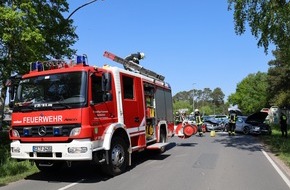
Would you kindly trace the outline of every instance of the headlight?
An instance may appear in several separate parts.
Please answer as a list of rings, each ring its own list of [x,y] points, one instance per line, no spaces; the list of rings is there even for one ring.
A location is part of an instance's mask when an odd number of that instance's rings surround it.
[[[11,136],[14,137],[20,137],[19,132],[16,130],[12,130],[11,132]]]
[[[77,128],[72,129],[72,130],[70,133],[71,138],[72,136],[76,136],[80,134],[81,130],[81,128],[79,127]]]
[[[69,147],[68,149],[68,153],[86,153],[88,149],[87,147]]]

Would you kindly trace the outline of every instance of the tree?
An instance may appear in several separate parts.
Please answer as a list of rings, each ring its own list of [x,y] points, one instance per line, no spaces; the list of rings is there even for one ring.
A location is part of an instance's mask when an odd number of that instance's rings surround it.
[[[224,98],[225,96],[221,89],[222,88],[215,88],[212,93],[211,96],[212,99],[214,104],[216,105],[214,106],[219,106],[223,104],[224,104]]]
[[[206,101],[210,101],[211,99],[212,90],[209,88],[204,88],[203,92],[204,100]]]
[[[259,72],[255,74],[250,74],[239,83],[237,85],[236,92],[228,97],[228,102],[233,105],[238,105],[244,114],[250,114],[254,112],[258,111],[262,108],[267,106],[267,89],[268,85],[267,80],[267,74],[262,72]]]
[[[178,101],[173,104],[173,108],[175,112],[182,109],[186,109],[191,110],[191,107],[188,101]]]
[[[276,105],[282,107],[287,106],[285,107],[290,107],[290,67],[289,62],[286,61],[285,54],[283,54],[283,52],[276,50],[277,51],[273,51],[273,56],[274,55],[276,59],[272,60],[268,63],[270,67],[268,70],[268,100],[272,105]]]
[[[258,39],[258,47],[264,47],[265,52],[267,52],[270,43],[272,43],[280,50],[287,53],[289,57],[290,37],[290,26],[289,22],[290,18],[290,5],[289,0],[266,0],[262,1],[258,0],[254,0],[250,1],[246,0],[228,0],[228,9],[231,10],[234,8],[235,32],[239,35],[243,34],[246,30],[246,23],[248,23],[251,29],[252,34]]]
[[[224,105],[224,100],[223,102],[224,97],[224,93],[222,92],[221,88],[215,88],[213,92],[210,88],[204,88],[203,90],[195,89],[193,94],[193,90],[187,91],[182,91],[173,96],[174,110],[175,111],[182,108],[187,108],[189,113],[193,112],[193,106],[192,95],[194,94],[195,103],[194,107],[199,109],[201,113],[208,114],[221,113],[225,113],[226,108],[225,110],[226,105]]]
[[[0,1],[0,87],[2,85],[0,101],[0,113],[2,112],[6,97],[6,93],[7,89],[4,82],[9,78],[12,73],[19,73],[21,74],[28,71],[30,63],[37,60],[46,60],[52,58],[61,59],[59,58],[69,57],[75,53],[75,51],[69,47],[74,44],[78,37],[75,33],[75,27],[72,25],[73,21],[63,17],[62,13],[68,12],[68,3],[64,0],[53,1],[41,0],[26,1],[20,0],[8,0],[6,1]],[[2,114],[0,114],[0,125],[2,121]]]

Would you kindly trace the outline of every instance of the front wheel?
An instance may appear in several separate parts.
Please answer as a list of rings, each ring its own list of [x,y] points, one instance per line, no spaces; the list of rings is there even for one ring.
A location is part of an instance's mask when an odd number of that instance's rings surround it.
[[[108,153],[108,164],[106,164],[102,165],[102,168],[103,172],[111,176],[115,176],[125,172],[125,171],[127,167],[129,158],[128,147],[123,139],[119,137],[114,137],[112,140],[111,144],[111,148]]]
[[[247,126],[245,126],[243,130],[243,132],[246,136],[247,135],[250,133],[250,128]]]

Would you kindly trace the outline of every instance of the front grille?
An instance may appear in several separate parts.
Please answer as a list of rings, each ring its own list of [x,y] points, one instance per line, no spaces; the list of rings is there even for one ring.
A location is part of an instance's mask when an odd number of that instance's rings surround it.
[[[32,126],[18,127],[14,127],[13,129],[18,131],[20,137],[52,137],[56,136],[63,137],[68,137],[73,128],[80,127],[80,124],[73,124],[69,125],[54,125],[48,126],[50,125],[40,126]]]
[[[61,152],[51,153],[37,153],[29,152],[29,157],[32,158],[37,158],[41,157],[46,158],[51,158],[55,157],[58,158],[62,158],[62,154]]]

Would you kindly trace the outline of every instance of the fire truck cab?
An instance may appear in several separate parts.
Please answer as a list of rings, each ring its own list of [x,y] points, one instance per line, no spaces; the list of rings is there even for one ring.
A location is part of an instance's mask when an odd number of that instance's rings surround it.
[[[15,79],[10,87],[10,96],[13,108],[10,136],[11,142],[11,157],[20,160],[31,160],[42,171],[49,171],[57,169],[66,162],[69,164],[74,161],[93,161],[102,165],[103,171],[112,176],[117,175],[125,171],[128,165],[131,165],[131,152],[149,149],[158,149],[163,150],[169,137],[174,136],[174,123],[171,88],[168,83],[138,72],[133,72],[116,67],[106,66],[101,67],[89,66],[84,59],[74,64],[58,61],[35,62],[31,64],[31,69],[29,73]]]

